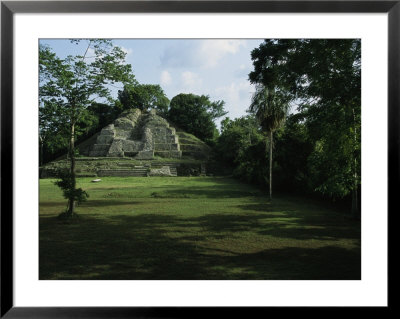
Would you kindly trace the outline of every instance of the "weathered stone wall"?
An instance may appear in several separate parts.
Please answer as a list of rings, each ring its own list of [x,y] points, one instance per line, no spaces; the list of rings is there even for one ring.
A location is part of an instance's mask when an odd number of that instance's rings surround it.
[[[94,145],[92,145],[88,153],[92,157],[131,157],[139,159],[153,159],[155,155],[174,158],[180,158],[182,154],[180,150],[179,141],[178,137],[174,128],[170,127],[168,122],[153,111],[147,114],[143,114],[139,109],[135,109],[124,112],[114,123],[102,129]]]
[[[78,177],[95,177],[114,176],[118,177],[133,176],[198,176],[208,174],[218,175],[218,171],[213,170],[209,172],[209,163],[196,161],[190,162],[184,162],[172,159],[168,162],[164,160],[148,160],[140,161],[130,158],[91,158],[76,158],[76,173]],[[67,160],[63,160],[50,163],[39,169],[39,178],[52,178],[57,177],[57,170],[68,169],[70,164]]]
[[[169,166],[161,166],[163,167],[159,168],[150,169],[149,176],[173,176],[173,174],[172,174]]]
[[[144,124],[146,129],[152,133],[152,139],[154,154],[155,155],[168,158],[179,158],[182,156],[182,152],[180,150],[179,141],[175,128],[171,127],[167,121],[161,117],[156,115],[153,110],[147,117]]]

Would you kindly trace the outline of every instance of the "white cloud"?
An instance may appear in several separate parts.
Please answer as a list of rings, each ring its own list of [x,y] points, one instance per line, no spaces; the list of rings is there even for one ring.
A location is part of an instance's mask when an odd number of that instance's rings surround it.
[[[172,83],[172,79],[171,75],[168,71],[164,70],[164,72],[163,70],[160,76],[160,81],[162,86],[163,85],[167,86],[171,84]]]
[[[254,86],[247,81],[241,81],[239,82],[233,82],[226,86],[219,87],[215,89],[215,96],[219,99],[223,99],[226,103],[224,109],[230,113],[226,114],[232,119],[245,115],[242,113],[249,107],[252,95],[254,91]]]
[[[163,51],[162,55],[160,56],[161,66],[164,67],[180,68],[181,67],[191,67],[196,66],[198,62],[197,62],[195,57],[197,49],[197,45],[198,41],[190,41],[182,40],[178,42],[174,42],[166,47]]]
[[[131,54],[132,54],[133,50],[130,48],[120,47],[122,51],[126,53],[126,57],[125,58],[129,57],[127,56]]]
[[[220,62],[222,58],[229,54],[234,54],[239,51],[240,47],[245,46],[245,40],[231,40],[226,39],[222,40],[205,40],[201,42],[200,48],[198,53],[200,58],[203,62],[205,67],[214,67]]]
[[[202,85],[202,80],[199,76],[199,75],[193,72],[189,71],[185,71],[181,73],[182,86],[184,91],[183,93],[188,92],[193,93],[197,93],[201,87]]]
[[[246,40],[217,39],[217,40],[212,39],[210,40],[188,40],[173,44],[165,49],[160,59],[162,67],[200,67],[209,68],[217,66],[225,56],[235,54],[240,50],[240,48],[246,45]]]

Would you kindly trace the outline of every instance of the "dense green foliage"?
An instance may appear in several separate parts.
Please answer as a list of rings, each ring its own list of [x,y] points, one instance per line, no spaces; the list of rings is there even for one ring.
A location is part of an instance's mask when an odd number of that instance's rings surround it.
[[[209,142],[215,138],[218,133],[214,120],[221,117],[227,113],[224,109],[224,101],[210,101],[209,96],[202,95],[200,96],[192,94],[180,94],[172,98],[168,114],[168,118],[180,128],[207,142]]]
[[[253,115],[247,116],[232,120],[225,118],[221,123],[221,135],[218,137],[216,150],[219,160],[223,162],[226,166],[231,168],[234,176],[247,182],[259,185],[264,185],[267,177],[267,170],[266,161],[267,157],[266,150],[265,138],[258,126],[257,121]]]
[[[76,188],[75,185],[75,180],[72,174],[67,170],[62,170],[58,171],[58,179],[53,183],[61,189],[63,193],[63,197],[68,200],[72,199],[73,202],[78,204],[84,202],[89,196],[86,191],[85,191],[81,188]]]
[[[46,129],[41,130],[40,141],[40,165],[45,164],[52,161],[68,152],[68,140],[64,137],[68,135],[68,126],[62,126],[55,116],[55,113],[52,113],[50,107],[40,109],[39,115],[41,128],[44,128],[46,124]],[[115,105],[119,103],[112,104],[95,102],[90,105],[86,109],[82,111],[80,120],[75,130],[76,142],[77,144],[96,133],[116,119],[120,113],[120,109]]]
[[[92,135],[89,133],[94,133],[98,131],[114,121],[120,113],[119,109],[114,104],[100,103],[94,103],[88,107],[88,111],[90,115],[93,119],[92,125],[87,127],[85,136]]]
[[[252,52],[254,71],[249,74],[250,82],[277,88],[288,96],[292,103],[298,104],[298,111],[297,123],[303,126],[313,149],[307,160],[308,174],[308,187],[327,196],[339,198],[347,196],[352,193],[353,197],[354,213],[356,213],[360,183],[361,108],[361,43],[360,39],[338,40],[304,39],[299,40],[267,40]]]
[[[275,181],[274,185],[278,190],[286,192],[311,195],[315,192],[315,187],[310,178],[310,166],[309,159],[314,147],[313,143],[308,134],[306,126],[302,123],[300,114],[292,114],[287,117],[284,128],[277,132],[275,140],[275,161],[274,163]]]
[[[273,132],[283,125],[284,122],[289,111],[289,99],[284,93],[279,91],[274,88],[270,88],[263,85],[258,85],[254,94],[249,108],[249,112],[254,114],[260,126],[264,132],[268,133]]]
[[[147,111],[151,109],[157,110],[161,116],[165,116],[167,114],[169,103],[170,102],[163,90],[159,85],[143,84],[139,84],[135,85],[125,85],[123,90],[118,91],[118,96],[120,103],[121,109],[124,110],[133,108],[137,108],[143,111]]]

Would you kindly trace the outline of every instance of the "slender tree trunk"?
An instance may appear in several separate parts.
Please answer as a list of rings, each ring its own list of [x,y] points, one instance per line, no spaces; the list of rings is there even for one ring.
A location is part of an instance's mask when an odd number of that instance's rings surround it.
[[[75,127],[76,121],[79,116],[76,112],[77,112],[76,103],[75,99],[71,105],[72,109],[71,125],[70,134],[69,156],[70,160],[70,173],[72,181],[71,190],[76,190],[76,184],[75,161],[75,145],[74,147],[75,139]],[[73,215],[75,207],[75,201],[73,196],[68,199],[68,215],[71,216]],[[89,40],[88,46],[81,60],[83,62],[90,48],[92,40]],[[76,88],[77,88],[80,74],[78,76],[78,80],[76,83]],[[80,71],[81,73],[81,68]]]
[[[358,218],[360,217],[358,203],[358,183],[357,164],[357,160],[358,159],[354,158],[354,164],[353,181],[352,200],[352,215],[354,218]]]
[[[354,107],[352,110],[353,114],[354,132],[353,136],[354,140],[353,165],[353,180],[352,201],[352,215],[355,219],[356,218],[360,217],[358,203],[358,175],[357,171],[358,167],[357,162],[357,156],[355,151],[357,143],[357,134],[356,119]]]
[[[42,136],[39,135],[40,147],[39,163],[40,166],[44,165],[43,164],[43,150],[44,144]]]
[[[273,138],[273,133],[274,132],[270,131],[270,139],[269,156],[269,195],[271,201],[272,199],[272,156]]]
[[[352,194],[352,215],[354,218],[358,218],[359,217],[358,200],[358,191],[357,189],[358,185],[354,185],[355,188],[353,189]]]
[[[73,189],[77,188],[76,187],[76,183],[75,164],[75,149],[74,145],[75,135],[75,124],[73,120],[71,124],[70,137],[70,145],[69,149],[70,161],[70,172],[73,184]],[[73,196],[72,198],[69,198],[68,203],[68,215],[72,216],[73,212],[74,214],[75,203]]]

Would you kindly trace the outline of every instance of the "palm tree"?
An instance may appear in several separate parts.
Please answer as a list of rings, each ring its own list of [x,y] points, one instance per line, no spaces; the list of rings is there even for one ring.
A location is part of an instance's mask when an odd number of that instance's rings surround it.
[[[252,98],[252,102],[249,108],[250,112],[254,113],[263,131],[269,135],[269,195],[272,200],[272,160],[273,138],[274,131],[281,127],[285,120],[290,108],[288,100],[283,93],[273,88],[268,88],[262,85],[258,85]],[[268,138],[267,136],[266,143],[267,145]]]

